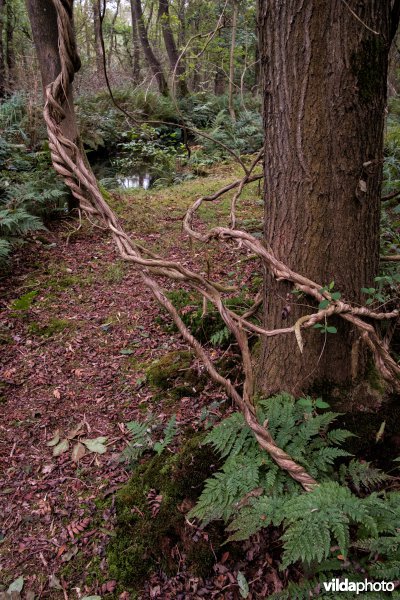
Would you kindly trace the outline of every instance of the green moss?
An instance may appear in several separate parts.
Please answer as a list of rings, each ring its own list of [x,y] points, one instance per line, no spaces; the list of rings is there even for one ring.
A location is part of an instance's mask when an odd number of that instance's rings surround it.
[[[28,331],[31,335],[35,335],[43,337],[51,337],[68,329],[74,328],[77,324],[65,319],[54,318],[49,320],[45,326],[42,326],[36,322],[32,322],[28,327]]]
[[[105,280],[109,283],[121,283],[126,275],[126,264],[121,261],[114,264],[108,266],[105,273]]]
[[[116,498],[117,520],[116,537],[110,542],[107,552],[110,576],[125,585],[136,587],[150,571],[157,566],[161,566],[166,573],[175,573],[179,566],[173,557],[172,549],[177,546],[189,569],[195,574],[203,574],[209,570],[213,562],[214,555],[210,544],[216,551],[223,540],[223,533],[215,531],[209,534],[209,544],[202,540],[194,543],[192,532],[188,533],[185,524],[184,514],[194,503],[201,491],[204,480],[211,475],[217,460],[209,446],[201,446],[203,435],[196,435],[187,442],[179,453],[169,457],[157,456],[137,468],[129,483],[119,491]],[[152,516],[148,500],[149,490],[153,490],[162,497],[158,515]]]
[[[371,361],[367,369],[367,380],[370,386],[375,390],[382,394],[386,393],[386,388],[385,383],[378,371],[374,363]]]
[[[175,380],[182,375],[184,371],[189,369],[193,358],[192,352],[187,351],[173,351],[166,354],[161,358],[153,362],[146,370],[146,374],[149,384],[163,389],[168,388],[173,380]]]

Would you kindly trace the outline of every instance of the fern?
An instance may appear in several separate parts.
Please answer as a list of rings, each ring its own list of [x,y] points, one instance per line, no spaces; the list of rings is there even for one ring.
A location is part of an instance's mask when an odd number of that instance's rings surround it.
[[[353,460],[347,465],[341,465],[339,473],[340,473],[340,480],[351,484],[359,494],[361,490],[369,490],[381,484],[391,477],[379,469],[371,466],[370,462],[361,462]]]
[[[175,436],[177,431],[176,421],[176,417],[174,414],[168,422],[163,434],[164,436],[163,440],[154,444],[153,448],[155,452],[159,455],[163,452],[172,441]]]
[[[360,463],[353,459],[347,466],[342,464],[339,470],[335,469],[335,460],[351,456],[338,446],[353,434],[344,430],[331,428],[337,414],[330,411],[319,414],[304,410],[305,403],[283,394],[258,403],[258,417],[260,424],[268,420],[268,426],[278,444],[317,478],[320,484],[307,494],[260,449],[241,414],[233,414],[218,425],[207,435],[204,443],[210,444],[225,461],[221,469],[208,480],[197,504],[188,516],[199,519],[204,525],[215,519],[222,519],[227,523],[228,541],[244,541],[264,527],[280,527],[282,546],[281,568],[285,569],[295,563],[303,564],[308,575],[298,582],[289,584],[286,590],[270,597],[275,598],[308,598],[319,594],[327,598],[336,598],[338,594],[325,591],[321,582],[345,575],[355,581],[360,580],[360,573],[371,578],[394,580],[400,576],[400,536],[397,528],[400,521],[400,494],[396,492],[385,494],[365,493],[371,488],[385,482],[388,476],[368,463]],[[347,562],[338,560],[336,553],[348,556]],[[355,495],[362,490],[365,496]]]
[[[121,460],[126,462],[131,465],[135,463],[146,451],[153,450],[159,455],[163,452],[172,441],[177,432],[176,419],[175,415],[173,415],[165,427],[162,440],[154,442],[151,436],[151,428],[149,427],[149,423],[141,423],[137,421],[132,421],[126,424],[130,433],[131,441],[121,454]]]
[[[149,431],[148,425],[136,421],[132,421],[126,424],[131,437],[131,441],[121,454],[121,459],[129,464],[133,463],[139,459],[144,453],[144,452],[152,447],[152,442]]]

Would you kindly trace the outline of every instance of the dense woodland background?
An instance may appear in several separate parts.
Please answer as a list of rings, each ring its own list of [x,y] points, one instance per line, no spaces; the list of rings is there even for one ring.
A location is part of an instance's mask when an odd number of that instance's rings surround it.
[[[221,287],[225,307],[250,323],[247,340],[257,384],[251,416],[318,486],[301,486],[257,442],[246,415],[207,374],[204,363],[180,337],[168,314],[152,299],[138,272],[118,255],[101,220],[84,217],[70,191],[53,169],[43,112],[43,83],[50,83],[59,71],[54,29],[44,27],[49,0],[0,0],[0,347],[2,354],[0,389],[0,498],[3,522],[0,528],[0,598],[100,599],[299,598],[344,596],[323,586],[333,578],[393,582],[390,592],[365,592],[364,598],[400,597],[399,475],[398,394],[365,351],[353,386],[352,331],[330,314],[303,331],[298,316],[325,310],[344,298],[355,307],[396,316],[398,307],[400,236],[400,146],[399,51],[396,30],[398,2],[339,2],[332,12],[251,0],[131,0],[74,2],[75,34],[80,63],[63,109],[77,118],[76,144],[85,150],[102,194],[127,232],[154,256],[178,262]],[[229,385],[246,399],[247,375],[239,342],[211,300],[186,283],[163,281],[167,297]],[[268,275],[264,263],[247,246],[213,238],[209,244],[190,239],[180,226],[188,208],[198,197],[207,197],[193,219],[200,234],[235,220],[236,228],[256,241],[265,240],[295,269],[321,283],[317,301],[299,288]],[[398,369],[400,341],[397,319],[367,317]],[[352,55],[348,70],[323,50],[338,38],[336,26],[347,32],[348,48],[337,45],[335,56]],[[258,341],[257,328],[281,328],[295,326],[290,336]],[[289,128],[298,105],[311,135]],[[335,74],[342,74],[343,94],[332,88],[327,72]],[[320,199],[337,193],[338,172],[343,195],[327,207]],[[303,40],[311,22],[314,55]],[[377,215],[372,228],[361,230],[368,213]],[[232,197],[238,186],[242,192],[232,218]],[[354,202],[359,219],[346,212],[346,205]],[[340,254],[336,269],[328,263],[335,251]],[[293,241],[292,231],[304,228],[304,236]],[[262,188],[263,159],[267,182]]]

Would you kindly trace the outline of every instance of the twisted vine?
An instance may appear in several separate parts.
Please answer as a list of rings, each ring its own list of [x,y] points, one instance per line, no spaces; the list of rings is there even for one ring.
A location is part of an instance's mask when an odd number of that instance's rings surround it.
[[[275,443],[266,424],[260,425],[257,420],[253,403],[254,389],[254,376],[247,335],[255,333],[266,336],[294,333],[301,349],[301,330],[306,329],[334,314],[350,322],[359,332],[361,338],[371,349],[377,367],[384,378],[400,391],[400,369],[371,324],[363,319],[376,320],[397,318],[399,312],[381,313],[364,308],[357,308],[346,302],[333,300],[328,291],[322,291],[321,285],[293,271],[280,261],[254,237],[243,231],[236,229],[235,207],[245,185],[261,179],[262,175],[252,173],[262,156],[260,152],[242,179],[226,186],[214,194],[197,199],[188,210],[183,222],[184,231],[192,238],[206,243],[213,239],[237,243],[247,248],[271,270],[275,277],[291,281],[297,289],[309,295],[318,301],[325,299],[329,301],[329,306],[301,319],[292,327],[268,331],[247,320],[262,301],[258,297],[253,308],[241,316],[226,307],[221,296],[222,286],[174,261],[166,260],[152,253],[128,236],[115,214],[105,201],[99,189],[95,176],[85,160],[80,148],[62,133],[60,126],[65,114],[63,109],[78,63],[75,47],[72,20],[73,0],[52,0],[57,13],[57,21],[61,69],[56,79],[46,87],[44,115],[49,137],[49,145],[55,170],[62,176],[80,205],[80,209],[90,218],[95,217],[108,228],[122,258],[133,263],[137,268],[143,281],[158,301],[169,313],[185,341],[191,346],[214,382],[223,387],[241,411],[260,445],[271,455],[272,459],[308,492],[318,483],[309,474]],[[157,281],[159,276],[181,282],[189,285],[217,308],[226,326],[234,336],[241,352],[244,375],[243,391],[241,395],[228,378],[223,377],[217,370],[204,347],[195,339]],[[231,203],[230,220],[231,227],[216,227],[205,233],[197,232],[193,225],[195,213],[204,202],[215,201],[228,191],[237,188]]]

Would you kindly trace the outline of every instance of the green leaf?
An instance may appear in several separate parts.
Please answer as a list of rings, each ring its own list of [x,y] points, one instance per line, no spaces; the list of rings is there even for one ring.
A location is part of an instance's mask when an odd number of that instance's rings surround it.
[[[242,598],[247,598],[249,594],[249,586],[247,581],[244,575],[240,570],[237,575],[237,580],[239,588],[239,591]]]
[[[100,437],[93,439],[86,439],[82,440],[82,442],[90,452],[101,454],[103,454],[107,451],[107,447],[103,444],[107,441],[107,437],[100,436]]]
[[[55,457],[59,456],[67,451],[69,447],[69,443],[68,439],[64,439],[54,447],[53,452],[53,456]]]
[[[319,323],[316,324],[312,327],[315,329],[325,329],[324,325],[323,325]]]
[[[318,398],[317,400],[316,398],[315,405],[316,407],[322,409],[329,408],[330,405],[324,401],[320,398]]]
[[[318,308],[322,310],[328,307],[330,303],[328,299],[323,299],[319,304]]]
[[[337,328],[333,326],[329,326],[326,328],[326,332],[335,334],[336,332],[337,334]]]
[[[119,353],[122,355],[129,355],[134,354],[134,350],[127,348],[123,348],[125,349],[121,349]]]
[[[338,301],[341,297],[341,293],[339,292],[333,292],[331,295],[332,300]]]
[[[7,593],[10,594],[13,592],[18,592],[18,593],[22,591],[24,584],[24,578],[23,576],[19,576],[18,578],[11,583],[7,590]]]
[[[311,408],[312,406],[312,399],[308,397],[304,397],[306,398],[301,398],[297,401],[299,405],[305,408]]]

